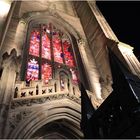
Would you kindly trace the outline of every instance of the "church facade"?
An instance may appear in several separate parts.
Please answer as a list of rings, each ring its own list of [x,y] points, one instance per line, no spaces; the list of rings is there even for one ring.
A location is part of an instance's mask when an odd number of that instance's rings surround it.
[[[3,28],[0,31],[0,138],[53,138],[82,138],[83,134],[80,128],[81,113],[80,82],[84,85],[94,108],[98,108],[104,101],[112,91],[112,78],[109,61],[108,52],[109,47],[129,70],[140,78],[140,67],[139,62],[133,52],[133,48],[127,44],[120,42],[113,32],[97,6],[95,1],[56,1],[38,0],[36,1],[9,1],[10,8],[7,15],[1,16],[0,25]],[[8,2],[3,0],[4,3]]]

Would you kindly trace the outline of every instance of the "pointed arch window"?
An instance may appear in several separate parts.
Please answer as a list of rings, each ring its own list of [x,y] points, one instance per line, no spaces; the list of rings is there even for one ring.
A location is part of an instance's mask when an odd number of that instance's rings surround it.
[[[40,27],[32,28],[32,29],[30,33],[29,44],[29,48],[27,62],[27,66],[26,75],[25,79],[27,80],[31,79],[32,80],[37,80],[41,79],[45,82],[43,83],[48,83],[49,80],[53,78],[53,74],[55,69],[62,67],[64,67],[70,71],[72,76],[72,79],[73,83],[78,83],[77,72],[73,53],[72,46],[71,42],[68,36],[55,27],[53,24],[49,23],[50,24],[44,24],[38,26]]]

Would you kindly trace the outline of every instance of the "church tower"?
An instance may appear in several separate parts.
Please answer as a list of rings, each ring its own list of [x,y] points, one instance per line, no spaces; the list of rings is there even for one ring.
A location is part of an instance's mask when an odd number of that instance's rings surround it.
[[[6,7],[4,15],[0,14],[0,88],[0,138],[21,138],[25,139],[30,138],[55,138],[59,139],[70,138],[82,138],[83,134],[80,128],[81,110],[81,105],[80,90],[79,86],[81,82],[83,83],[94,107],[98,108],[100,105],[108,96],[112,91],[112,77],[109,63],[108,52],[108,47],[112,50],[130,71],[134,74],[140,77],[140,67],[139,62],[133,53],[133,48],[130,46],[119,41],[113,32],[97,6],[95,1],[71,1],[67,0],[63,1],[44,0],[26,1],[1,0],[0,8],[2,4]]]

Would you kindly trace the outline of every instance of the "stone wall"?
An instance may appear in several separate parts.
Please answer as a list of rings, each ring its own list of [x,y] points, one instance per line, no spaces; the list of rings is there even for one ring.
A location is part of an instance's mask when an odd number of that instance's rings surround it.
[[[39,2],[38,0],[33,2],[29,1],[26,1],[22,2],[20,9],[19,15],[21,18],[23,14],[28,12],[43,11],[48,10],[46,9],[50,8],[54,10],[58,10],[72,16],[75,16],[75,13],[72,6],[70,1],[49,1],[43,0],[45,1],[40,0]]]
[[[112,80],[111,79],[111,73],[109,64],[108,53],[107,54],[108,39],[112,38],[113,34],[112,36],[113,33],[108,31],[110,34],[107,34],[103,29],[100,22],[99,21],[100,15],[99,13],[97,18],[97,15],[96,17],[94,12],[98,13],[98,12],[95,8],[93,9],[91,8],[89,3],[85,1],[81,1],[83,2],[74,2],[74,5],[77,12],[79,18],[80,18],[82,26],[86,36],[88,42],[89,48],[95,61],[95,67],[97,68],[98,74],[94,75],[95,78],[96,76],[96,82],[99,82],[101,85],[102,91],[104,88],[106,89],[105,94],[109,95],[109,94],[112,90],[111,91],[111,86],[112,82],[110,81],[109,83],[108,79]],[[103,23],[106,28],[108,28],[104,23]],[[116,39],[114,36],[114,40]],[[109,35],[112,37],[108,38],[110,36]],[[92,4],[95,5],[95,3]],[[93,72],[93,69],[92,70]]]
[[[87,38],[90,49],[95,59],[97,67],[99,71],[102,78],[106,78],[106,75],[110,75],[110,70],[109,66],[107,53],[106,51],[107,43],[107,39],[104,32],[103,31],[97,19],[89,6],[90,5],[86,2],[82,1],[83,2],[75,2],[74,4],[77,11],[77,13],[80,19]]]

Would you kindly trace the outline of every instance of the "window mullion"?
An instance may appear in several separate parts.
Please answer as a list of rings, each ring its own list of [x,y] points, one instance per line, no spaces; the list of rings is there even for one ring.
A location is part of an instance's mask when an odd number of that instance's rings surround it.
[[[23,59],[23,66],[22,64],[23,67],[26,66],[25,70],[24,71],[24,76],[21,77],[21,80],[26,80],[27,71],[28,67],[28,64],[29,54],[30,42],[31,30],[29,30],[30,32],[27,33],[27,39],[25,39],[29,41],[26,41],[26,45],[24,45],[29,47],[25,50],[24,57],[26,59]],[[28,28],[29,28],[29,27],[28,26]],[[23,69],[24,69],[25,68],[23,68]],[[21,68],[21,70],[22,70],[22,69]]]
[[[42,25],[40,25],[40,42],[39,55],[39,80],[41,80],[42,76]]]
[[[62,40],[62,35],[60,33],[61,45],[62,52],[63,58],[62,56],[63,62],[65,65],[65,61],[64,54],[65,56],[64,51]]]
[[[52,68],[52,78],[54,78],[55,67],[54,66],[54,58],[53,45],[52,40],[53,36],[52,38],[53,34],[52,31],[53,29],[51,28],[53,28],[51,23],[50,34],[50,42],[51,56],[51,62],[52,66],[51,64]]]

